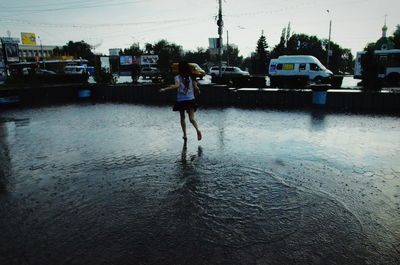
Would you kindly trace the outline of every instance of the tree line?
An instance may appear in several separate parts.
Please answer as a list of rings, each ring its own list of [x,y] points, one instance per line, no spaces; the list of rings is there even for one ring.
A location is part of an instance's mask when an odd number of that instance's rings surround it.
[[[276,58],[282,55],[311,55],[316,57],[332,71],[336,74],[351,73],[353,72],[354,59],[350,49],[344,48],[331,40],[330,47],[332,53],[329,60],[329,65],[326,65],[327,61],[327,55],[328,39],[320,39],[316,36],[304,34],[290,33],[290,23],[288,27],[283,29],[279,43],[270,49],[263,31],[255,44],[255,49],[251,56],[245,57],[241,56],[238,46],[231,44],[223,48],[222,60],[232,66],[237,66],[243,69],[247,69],[251,74],[268,74],[268,66],[270,59]],[[218,57],[210,52],[207,48],[200,47],[195,50],[185,51],[182,46],[163,39],[152,44],[147,42],[142,49],[137,43],[133,43],[129,48],[121,49],[120,55],[128,55],[139,56],[145,54],[155,54],[159,56],[158,66],[161,71],[168,71],[171,64],[183,60],[190,62],[194,62],[206,69],[210,67],[218,64]],[[71,41],[61,48],[56,47],[53,54],[66,54],[87,59],[90,65],[95,65],[96,58],[92,51],[91,46],[84,41],[76,42]],[[400,48],[400,24],[391,38],[395,44],[396,48]]]

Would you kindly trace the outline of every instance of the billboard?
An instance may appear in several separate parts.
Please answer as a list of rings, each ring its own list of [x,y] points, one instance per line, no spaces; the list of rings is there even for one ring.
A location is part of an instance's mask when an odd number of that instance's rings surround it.
[[[158,59],[159,59],[158,55],[142,55],[141,58],[141,65],[156,65],[158,63]]]
[[[107,72],[110,72],[110,64],[109,57],[100,57],[101,67],[103,69]]]
[[[22,44],[31,45],[36,46],[36,38],[35,33],[25,33],[21,32],[21,38]]]
[[[18,44],[14,43],[5,43],[4,46],[5,53],[5,57],[6,57],[8,62],[19,62],[19,51]]]
[[[120,56],[120,65],[131,65],[133,64],[133,60],[132,56]]]
[[[113,49],[109,49],[109,55],[112,56],[119,56],[119,52],[122,50],[119,48],[111,48]]]

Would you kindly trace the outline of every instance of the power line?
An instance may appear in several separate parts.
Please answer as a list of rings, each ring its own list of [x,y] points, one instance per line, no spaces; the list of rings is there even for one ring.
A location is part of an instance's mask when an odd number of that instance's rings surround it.
[[[240,17],[252,17],[262,15],[268,15],[285,12],[287,11],[296,10],[300,8],[302,8],[310,6],[316,6],[316,2],[308,1],[305,2],[296,4],[289,7],[284,7],[272,10],[261,10],[249,12],[225,14],[226,17],[235,17],[233,18]],[[336,5],[334,6],[336,7],[340,5],[346,4],[346,5],[358,3],[368,2],[371,0],[357,0],[351,1],[345,0],[334,4]]]
[[[105,2],[116,1],[114,0],[109,0],[111,1],[103,0],[97,0],[99,1],[93,0],[75,0],[77,1],[59,2],[55,3],[37,4],[34,5],[35,8],[42,7],[49,7],[53,6],[57,7],[61,7],[64,5],[68,6],[77,5],[98,3]],[[6,7],[7,11],[13,11],[11,10],[20,11],[26,11],[31,6],[27,6],[26,2],[25,4],[18,6],[10,6],[10,5]],[[21,2],[16,2],[19,3]]]
[[[29,20],[18,19],[14,19],[0,18],[0,21],[6,22],[8,21],[12,23],[18,22],[17,23],[33,25],[60,28],[90,28],[88,29],[97,28],[103,28],[122,27],[141,26],[145,25],[160,24],[171,24],[185,22],[189,22],[195,20],[203,20],[208,18],[212,20],[213,16],[209,15],[208,16],[184,18],[179,19],[163,20],[144,21],[138,22],[127,22],[119,23],[85,24],[61,24],[42,22],[37,22]]]
[[[33,9],[11,10],[5,9],[7,10],[0,10],[0,12],[7,13],[11,13],[11,15],[16,15],[13,13],[21,13],[18,15],[30,14],[35,13],[52,12],[57,11],[72,10],[77,9],[94,8],[112,6],[124,5],[129,4],[134,4],[146,2],[151,1],[149,0],[138,0],[134,1],[128,1],[112,3],[109,3],[110,1],[88,3],[79,4],[70,6],[60,7],[53,7],[45,9],[41,8],[42,9]]]

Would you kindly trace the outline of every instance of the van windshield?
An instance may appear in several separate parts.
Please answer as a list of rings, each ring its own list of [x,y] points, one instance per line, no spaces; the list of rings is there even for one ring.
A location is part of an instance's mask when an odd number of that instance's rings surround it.
[[[191,67],[195,70],[202,70],[198,65],[194,65]]]
[[[310,66],[310,70],[313,71],[319,71],[320,69],[320,68],[317,64],[313,63],[311,63]]]

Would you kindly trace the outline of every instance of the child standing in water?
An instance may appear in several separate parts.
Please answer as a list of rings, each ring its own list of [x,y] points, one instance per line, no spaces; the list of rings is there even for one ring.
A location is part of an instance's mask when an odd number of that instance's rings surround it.
[[[194,91],[195,89],[200,95],[200,90],[195,79],[191,77],[191,70],[189,64],[186,62],[179,62],[179,74],[175,78],[175,84],[165,88],[161,88],[160,92],[163,92],[167,90],[177,90],[177,95],[176,102],[173,108],[173,111],[180,111],[180,121],[183,133],[183,138],[185,142],[187,139],[186,129],[185,114],[185,110],[189,116],[189,120],[196,130],[197,134],[197,138],[199,141],[202,139],[202,135],[194,116],[197,109],[197,105],[195,100]]]

